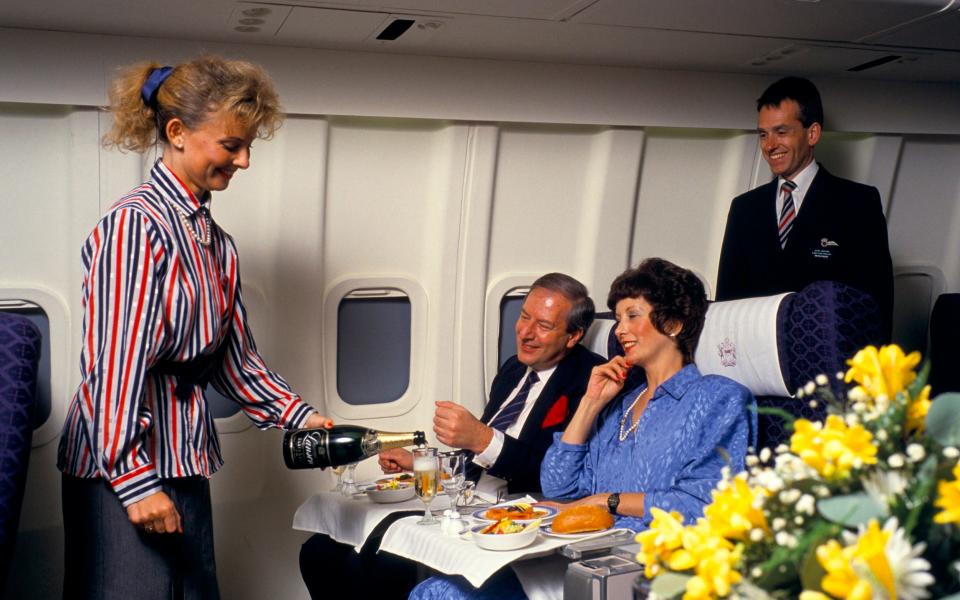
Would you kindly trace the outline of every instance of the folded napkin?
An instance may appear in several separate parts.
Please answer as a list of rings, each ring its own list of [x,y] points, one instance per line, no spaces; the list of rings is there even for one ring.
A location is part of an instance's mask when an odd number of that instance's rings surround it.
[[[387,529],[379,549],[417,562],[446,574],[463,576],[475,587],[479,587],[498,570],[519,560],[552,554],[557,549],[571,542],[609,534],[611,530],[573,540],[564,538],[548,537],[541,534],[530,546],[510,551],[492,551],[481,549],[466,535],[455,537],[441,535],[439,526],[420,526],[416,524],[418,517],[406,517],[395,522]]]
[[[293,521],[293,529],[314,532],[328,535],[336,541],[354,546],[358,552],[377,525],[389,515],[400,512],[423,513],[425,504],[417,498],[397,503],[387,504],[374,503],[364,495],[345,497],[337,492],[321,492],[310,497],[296,511]],[[450,504],[448,496],[437,496],[431,505],[432,510],[447,508]]]

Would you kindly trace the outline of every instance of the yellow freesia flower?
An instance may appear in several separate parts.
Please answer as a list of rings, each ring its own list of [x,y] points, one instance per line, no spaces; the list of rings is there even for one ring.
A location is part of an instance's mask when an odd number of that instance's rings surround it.
[[[852,561],[859,561],[868,566],[870,571],[878,583],[885,589],[887,598],[896,598],[896,591],[893,572],[886,553],[886,546],[892,534],[890,530],[881,530],[877,520],[871,518],[866,530],[859,537],[856,543],[852,548]]]
[[[718,534],[729,539],[746,540],[752,528],[769,532],[768,524],[762,508],[762,499],[770,493],[759,487],[751,489],[746,480],[746,474],[742,473],[734,478],[724,490],[712,492],[713,502],[704,509],[704,516]]]
[[[795,423],[795,431],[791,438],[790,450],[827,480],[836,480],[846,478],[852,469],[863,465],[876,463],[877,448],[873,443],[873,435],[860,424],[848,427],[840,416],[831,415],[827,417],[825,426],[805,419],[798,419]]]
[[[651,513],[653,518],[648,529],[638,534],[635,539],[641,545],[641,549],[637,556],[637,561],[645,566],[645,576],[652,579],[660,570],[660,564],[668,562],[673,552],[682,547],[682,537],[684,530],[682,515],[675,510],[669,513],[653,506]]]
[[[906,356],[898,345],[882,346],[879,350],[874,346],[870,345],[857,352],[855,356],[846,362],[850,367],[845,376],[845,382],[855,381],[859,384],[856,389],[860,389],[873,399],[882,396],[892,399],[898,393],[904,390],[916,377],[915,368],[921,360],[921,354],[915,351]]]
[[[934,516],[934,521],[941,524],[954,523],[960,523],[960,462],[953,469],[954,480],[949,482],[945,481],[938,482],[938,496],[935,502],[935,506],[944,510]]]
[[[821,579],[821,588],[835,598],[845,598],[853,600],[870,600],[872,596],[872,587],[867,580],[859,578],[854,570],[850,560],[851,548],[844,548],[835,540],[829,540],[826,544],[820,545],[816,550],[816,557],[827,574]]]
[[[932,403],[929,397],[931,389],[927,384],[918,395],[916,399],[909,400],[906,409],[906,432],[911,433],[922,434],[925,430],[925,419],[930,407]]]

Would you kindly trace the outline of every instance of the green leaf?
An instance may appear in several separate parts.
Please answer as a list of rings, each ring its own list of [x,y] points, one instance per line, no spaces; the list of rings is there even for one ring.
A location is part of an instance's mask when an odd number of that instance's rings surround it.
[[[882,506],[866,493],[861,492],[853,494],[822,499],[817,502],[818,511],[823,517],[831,521],[849,527],[853,527],[866,523],[872,518],[881,519],[888,513],[886,507]]]
[[[773,600],[773,597],[763,589],[745,580],[742,581],[735,586],[741,598],[748,600]]]
[[[943,446],[955,446],[960,445],[960,393],[947,393],[936,396],[926,416],[926,430],[928,435]]]
[[[664,572],[654,578],[652,584],[651,591],[661,598],[673,598],[685,592],[687,582],[693,576],[672,572]]]
[[[812,546],[806,556],[805,556],[800,573],[800,578],[803,589],[808,590],[817,591],[821,590],[821,583],[823,578],[827,573],[816,557],[816,547]]]
[[[930,359],[927,359],[923,361],[921,368],[914,381],[907,387],[907,391],[911,399],[912,398],[916,398],[922,389],[926,384],[928,379],[931,367]]]

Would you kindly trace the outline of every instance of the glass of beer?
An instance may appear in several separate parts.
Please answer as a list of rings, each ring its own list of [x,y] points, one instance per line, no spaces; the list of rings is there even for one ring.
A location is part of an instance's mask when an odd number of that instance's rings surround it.
[[[416,523],[420,525],[430,525],[438,523],[429,509],[430,505],[437,493],[439,476],[439,464],[437,448],[416,448],[412,450],[415,488],[415,494],[425,503],[425,513],[423,518]]]

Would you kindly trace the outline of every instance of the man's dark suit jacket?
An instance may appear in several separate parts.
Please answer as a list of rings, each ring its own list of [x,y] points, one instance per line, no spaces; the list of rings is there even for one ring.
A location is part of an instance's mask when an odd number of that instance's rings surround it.
[[[777,179],[735,198],[729,212],[720,260],[716,299],[720,301],[769,295],[798,290],[817,280],[832,280],[858,288],[872,295],[877,300],[884,321],[883,330],[888,338],[892,319],[893,279],[886,224],[877,188],[833,176],[821,165],[803,201],[784,249],[780,247],[776,217]]]
[[[505,436],[502,450],[497,460],[487,472],[508,482],[508,493],[527,493],[540,491],[540,465],[547,449],[552,443],[553,433],[564,430],[572,417],[586,388],[593,367],[606,362],[604,358],[578,344],[564,357],[540,394],[518,437]],[[514,356],[505,362],[492,383],[489,400],[480,420],[486,424],[490,421],[525,374],[527,368]]]

